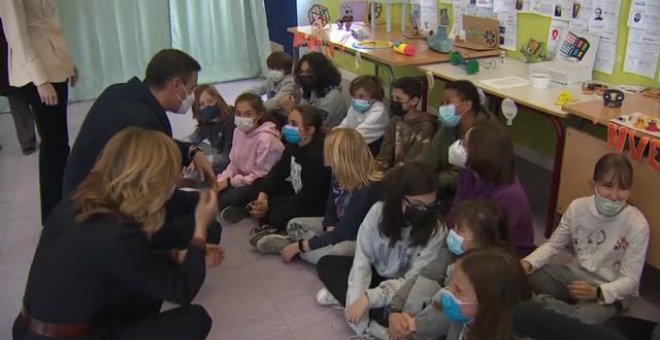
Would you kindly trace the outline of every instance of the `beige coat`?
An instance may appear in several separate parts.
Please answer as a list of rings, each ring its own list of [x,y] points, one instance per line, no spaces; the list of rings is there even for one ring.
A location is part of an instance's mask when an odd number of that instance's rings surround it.
[[[68,51],[59,20],[56,14],[54,0],[1,0],[0,5],[0,13],[9,49],[9,85],[19,87],[31,83],[39,85],[49,82],[53,83],[66,81],[74,72],[74,63]]]

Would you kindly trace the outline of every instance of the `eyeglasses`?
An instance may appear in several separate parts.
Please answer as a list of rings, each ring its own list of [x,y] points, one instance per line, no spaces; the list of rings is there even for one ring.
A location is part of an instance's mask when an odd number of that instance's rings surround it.
[[[441,203],[437,201],[429,204],[418,203],[414,203],[409,200],[408,198],[404,197],[403,200],[406,204],[408,206],[416,210],[424,212],[424,211],[433,210],[439,208],[441,205]]]

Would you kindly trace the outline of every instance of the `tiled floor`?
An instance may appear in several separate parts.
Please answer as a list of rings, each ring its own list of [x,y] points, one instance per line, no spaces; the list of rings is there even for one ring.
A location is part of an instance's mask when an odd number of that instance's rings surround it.
[[[205,283],[196,300],[207,308],[215,322],[209,339],[253,340],[258,339],[313,339],[317,340],[347,339],[351,334],[343,319],[341,311],[319,306],[314,301],[315,293],[321,286],[313,267],[300,261],[285,265],[277,256],[265,256],[254,253],[247,241],[249,229],[254,222],[246,221],[236,225],[224,226],[223,245],[227,251],[227,257],[221,267],[209,270]],[[0,115],[0,143],[4,148],[0,153],[0,286],[0,338],[9,338],[12,320],[18,312],[26,278],[40,230],[37,185],[38,172],[37,155],[23,156],[17,144],[10,115]],[[537,244],[541,239],[544,220],[548,178],[547,172],[524,161],[519,161],[518,170],[532,202],[537,228]],[[69,126],[72,142],[91,103],[77,103],[70,106]],[[175,137],[182,137],[192,132],[194,125],[190,116],[170,115]],[[230,103],[242,90],[254,85],[254,81],[242,81],[218,85],[221,92]],[[660,318],[659,308],[640,299],[635,305],[631,313],[652,318]]]

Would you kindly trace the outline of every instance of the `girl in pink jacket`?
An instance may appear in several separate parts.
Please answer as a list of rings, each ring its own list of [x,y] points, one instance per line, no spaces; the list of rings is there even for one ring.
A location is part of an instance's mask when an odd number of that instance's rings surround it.
[[[259,192],[258,181],[269,173],[274,164],[281,158],[284,148],[280,134],[275,124],[268,119],[263,102],[257,95],[250,93],[244,93],[235,100],[235,127],[232,146],[229,156],[230,162],[227,168],[217,176],[219,194],[218,205],[221,211],[221,218],[228,223],[236,223],[249,215],[245,205],[256,199]]]

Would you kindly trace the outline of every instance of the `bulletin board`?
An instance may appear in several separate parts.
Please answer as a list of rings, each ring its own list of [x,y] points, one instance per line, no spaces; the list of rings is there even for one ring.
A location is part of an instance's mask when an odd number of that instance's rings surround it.
[[[561,172],[561,179],[557,207],[557,212],[561,214],[575,198],[594,194],[588,183],[593,174],[593,167],[601,156],[612,151],[608,147],[605,141],[581,131],[568,127],[567,132]],[[660,212],[658,208],[660,181],[660,173],[652,169],[648,163],[648,158],[643,158],[641,162],[635,161],[628,157],[632,164],[634,175],[632,192],[630,203],[640,209],[649,223],[651,235],[647,256],[647,262],[656,268],[660,269]],[[624,155],[628,156],[625,150]]]
[[[629,31],[628,24],[628,16],[633,0],[622,0],[618,26],[618,32],[616,48],[616,59],[612,75],[594,71],[594,79],[612,84],[620,84],[635,85],[647,87],[660,87],[660,66],[656,71],[654,79],[624,72],[623,70]],[[532,38],[546,45],[552,18],[522,11],[518,13],[517,51]],[[454,26],[454,15],[452,2],[457,0],[438,0],[439,19],[447,10],[450,27]],[[394,4],[391,9],[392,29],[399,29],[401,20],[401,8],[400,4]],[[323,0],[323,4],[327,6],[332,18],[337,18],[339,13],[339,7],[341,0]],[[517,57],[520,53],[512,51],[507,51],[508,56]],[[385,23],[385,13],[377,21],[380,25]],[[387,0],[379,1],[386,7]],[[394,1],[391,3],[397,3],[400,1]],[[469,3],[469,0],[462,0]]]

